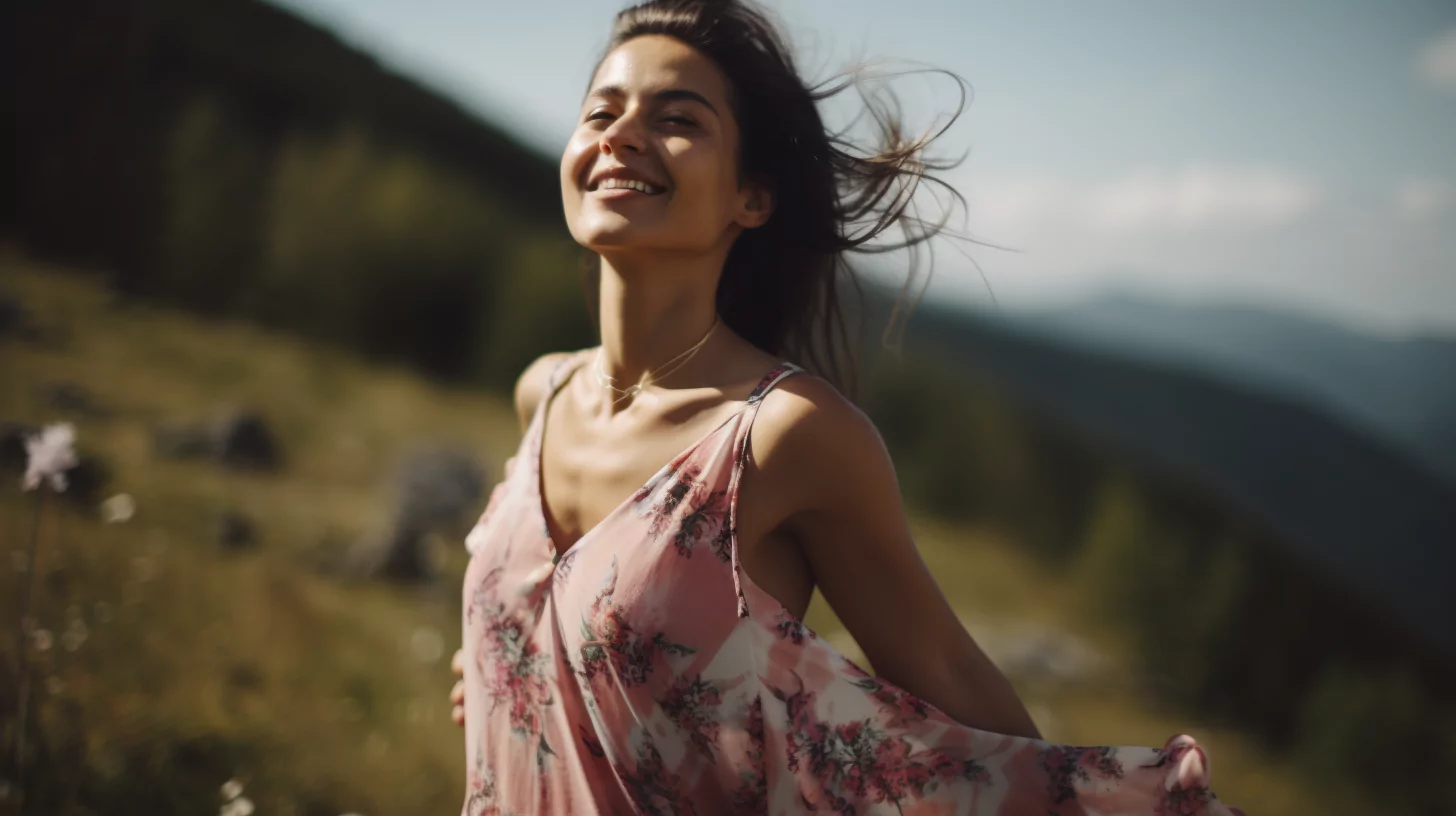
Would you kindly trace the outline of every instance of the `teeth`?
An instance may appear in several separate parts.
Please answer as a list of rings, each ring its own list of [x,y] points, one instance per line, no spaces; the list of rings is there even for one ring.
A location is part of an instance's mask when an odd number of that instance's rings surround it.
[[[633,179],[607,178],[600,182],[597,189],[630,189],[649,194],[656,194],[658,190],[645,182]]]

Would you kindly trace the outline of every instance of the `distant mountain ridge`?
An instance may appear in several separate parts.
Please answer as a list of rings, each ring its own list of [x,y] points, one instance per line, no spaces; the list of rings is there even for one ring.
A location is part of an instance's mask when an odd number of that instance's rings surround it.
[[[1396,340],[1372,336],[1307,317],[1250,305],[1232,304],[1182,306],[1119,293],[1077,306],[1005,315],[998,318],[1052,336],[1083,343],[1135,358],[1203,371],[1268,392],[1307,402],[1388,440],[1456,486],[1456,337],[1418,336]]]
[[[1020,399],[1084,435],[1191,484],[1272,533],[1301,562],[1386,611],[1407,630],[1449,657],[1456,657],[1456,631],[1443,621],[1456,620],[1456,599],[1448,590],[1456,563],[1456,490],[1400,449],[1360,427],[1299,400],[1240,381],[1164,362],[1154,362],[1070,339],[1068,333],[1046,331],[1033,322],[978,319],[948,308],[928,305],[917,311],[906,346],[931,350],[968,374],[991,378]]]

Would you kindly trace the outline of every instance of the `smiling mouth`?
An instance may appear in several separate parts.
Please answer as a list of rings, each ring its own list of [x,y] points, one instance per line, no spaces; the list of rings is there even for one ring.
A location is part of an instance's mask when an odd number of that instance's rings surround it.
[[[644,181],[633,179],[607,178],[590,188],[589,192],[626,191],[633,191],[649,195],[657,195],[664,192],[664,188],[658,187]]]

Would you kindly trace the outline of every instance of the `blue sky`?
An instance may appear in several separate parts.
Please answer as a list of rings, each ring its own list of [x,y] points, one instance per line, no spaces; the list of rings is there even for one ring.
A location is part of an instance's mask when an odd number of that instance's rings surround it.
[[[944,139],[947,152],[970,155],[948,178],[970,200],[968,230],[981,240],[1017,251],[962,245],[980,270],[952,246],[939,246],[932,296],[1013,309],[1061,305],[1113,290],[1189,302],[1234,300],[1310,313],[1383,334],[1456,333],[1456,3],[1311,0],[1193,2],[1128,0],[999,3],[944,0],[768,0],[785,24],[806,75],[821,78],[857,59],[911,60],[955,71],[973,87],[970,107]],[[551,155],[564,144],[617,3],[596,0],[508,3],[456,0],[275,0],[317,21]],[[893,86],[906,99],[912,124],[927,125],[955,99],[952,84],[911,78]]]

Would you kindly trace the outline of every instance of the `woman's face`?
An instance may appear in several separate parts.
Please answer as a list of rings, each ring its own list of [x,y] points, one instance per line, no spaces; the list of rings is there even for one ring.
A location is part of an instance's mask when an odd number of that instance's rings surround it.
[[[739,132],[731,110],[727,80],[711,61],[681,41],[666,36],[651,35],[634,38],[611,52],[598,68],[561,161],[563,203],[569,229],[578,243],[600,253],[659,251],[702,253],[727,250],[741,229],[760,225],[768,216],[768,196],[753,185],[740,185],[737,159]]]

